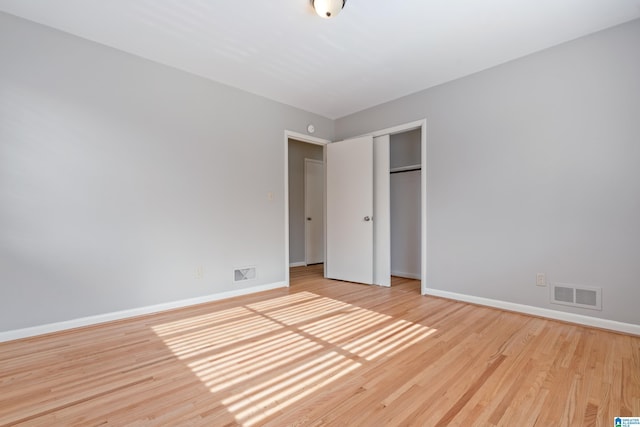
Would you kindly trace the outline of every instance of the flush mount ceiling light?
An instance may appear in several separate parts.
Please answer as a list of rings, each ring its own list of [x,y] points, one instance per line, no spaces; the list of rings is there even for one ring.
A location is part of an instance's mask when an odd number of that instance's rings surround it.
[[[324,18],[331,18],[337,15],[341,11],[345,4],[347,0],[312,0],[313,7],[318,15]]]

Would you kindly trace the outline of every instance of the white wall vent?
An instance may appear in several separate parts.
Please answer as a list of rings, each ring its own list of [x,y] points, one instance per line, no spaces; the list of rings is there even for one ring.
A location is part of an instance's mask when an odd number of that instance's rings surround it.
[[[234,269],[234,283],[237,282],[252,280],[256,278],[256,267],[252,266],[248,267],[242,267]]]
[[[602,310],[602,289],[597,287],[592,287],[580,285],[576,285],[557,283],[552,283],[550,287],[550,303],[577,307],[598,310]]]

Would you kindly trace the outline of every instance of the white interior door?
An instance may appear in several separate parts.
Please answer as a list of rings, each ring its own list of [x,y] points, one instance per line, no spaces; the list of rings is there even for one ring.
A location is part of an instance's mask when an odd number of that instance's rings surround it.
[[[325,273],[328,278],[369,284],[373,284],[373,137],[367,136],[328,144],[326,150],[326,243],[327,247]]]
[[[309,159],[305,159],[305,190],[304,194],[305,202],[305,261],[307,265],[320,263],[324,263],[324,163],[320,161]]]

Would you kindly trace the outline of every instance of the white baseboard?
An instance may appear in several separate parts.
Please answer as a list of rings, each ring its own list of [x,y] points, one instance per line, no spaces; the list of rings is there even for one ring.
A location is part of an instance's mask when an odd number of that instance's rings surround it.
[[[306,262],[296,262],[288,264],[290,265],[288,266],[292,267],[299,267],[308,265],[306,263]]]
[[[199,297],[132,309],[86,317],[9,331],[0,332],[0,342],[3,342],[25,338],[87,326],[133,317],[143,315],[215,301],[283,287],[288,287],[285,282],[274,283],[230,291]]]
[[[403,278],[413,279],[417,280],[421,280],[421,275],[419,274],[395,271],[391,271],[391,275]]]
[[[4,342],[82,327],[143,315],[220,300],[288,286],[283,282],[275,283],[183,300],[98,315],[10,331],[0,332],[0,342]],[[503,301],[432,289],[426,289],[425,295],[430,295],[527,314],[604,329],[640,336],[640,325],[626,323],[576,314],[563,312]]]
[[[598,328],[640,336],[640,325],[621,322],[559,311],[503,301],[433,289],[426,289],[425,295],[429,295],[501,309],[541,317]]]

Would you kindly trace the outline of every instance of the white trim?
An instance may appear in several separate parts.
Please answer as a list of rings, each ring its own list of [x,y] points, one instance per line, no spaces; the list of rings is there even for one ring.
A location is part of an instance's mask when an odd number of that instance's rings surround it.
[[[373,132],[371,135],[375,137],[385,135],[392,135],[409,131],[422,128],[426,123],[426,119],[420,120],[395,126],[381,130]]]
[[[284,198],[284,254],[285,286],[289,287],[290,283],[289,264],[289,187],[288,182],[289,178],[288,161],[288,149],[289,139],[294,139],[300,141],[324,146],[330,143],[331,141],[299,133],[284,129]]]
[[[395,271],[391,271],[391,275],[394,276],[402,278],[406,278],[410,279],[419,280],[421,279],[421,275],[419,274],[403,272]]]
[[[426,124],[426,118],[421,120],[415,121],[375,131],[374,131],[357,136],[353,138],[372,135],[370,136],[375,137],[386,135],[392,135],[409,131],[421,128]]]
[[[296,267],[307,266],[307,263],[305,262],[294,262],[289,264],[289,267]]]
[[[427,220],[427,200],[428,198],[427,187],[427,121],[425,117],[420,123],[421,131],[421,294],[426,294],[427,288]]]
[[[526,305],[456,293],[433,289],[426,289],[426,295],[434,296],[491,307],[536,316],[592,327],[615,331],[640,336],[640,325],[633,324],[598,318],[577,314],[569,313]]]
[[[299,141],[304,142],[310,143],[318,145],[325,145],[332,142],[328,140],[308,135],[292,131],[285,130],[285,138],[288,142],[288,139],[294,139]]]
[[[25,338],[87,326],[144,315],[215,301],[284,287],[288,285],[284,282],[278,282],[274,283],[230,291],[199,297],[132,309],[86,317],[9,331],[0,332],[0,342],[3,342]]]

